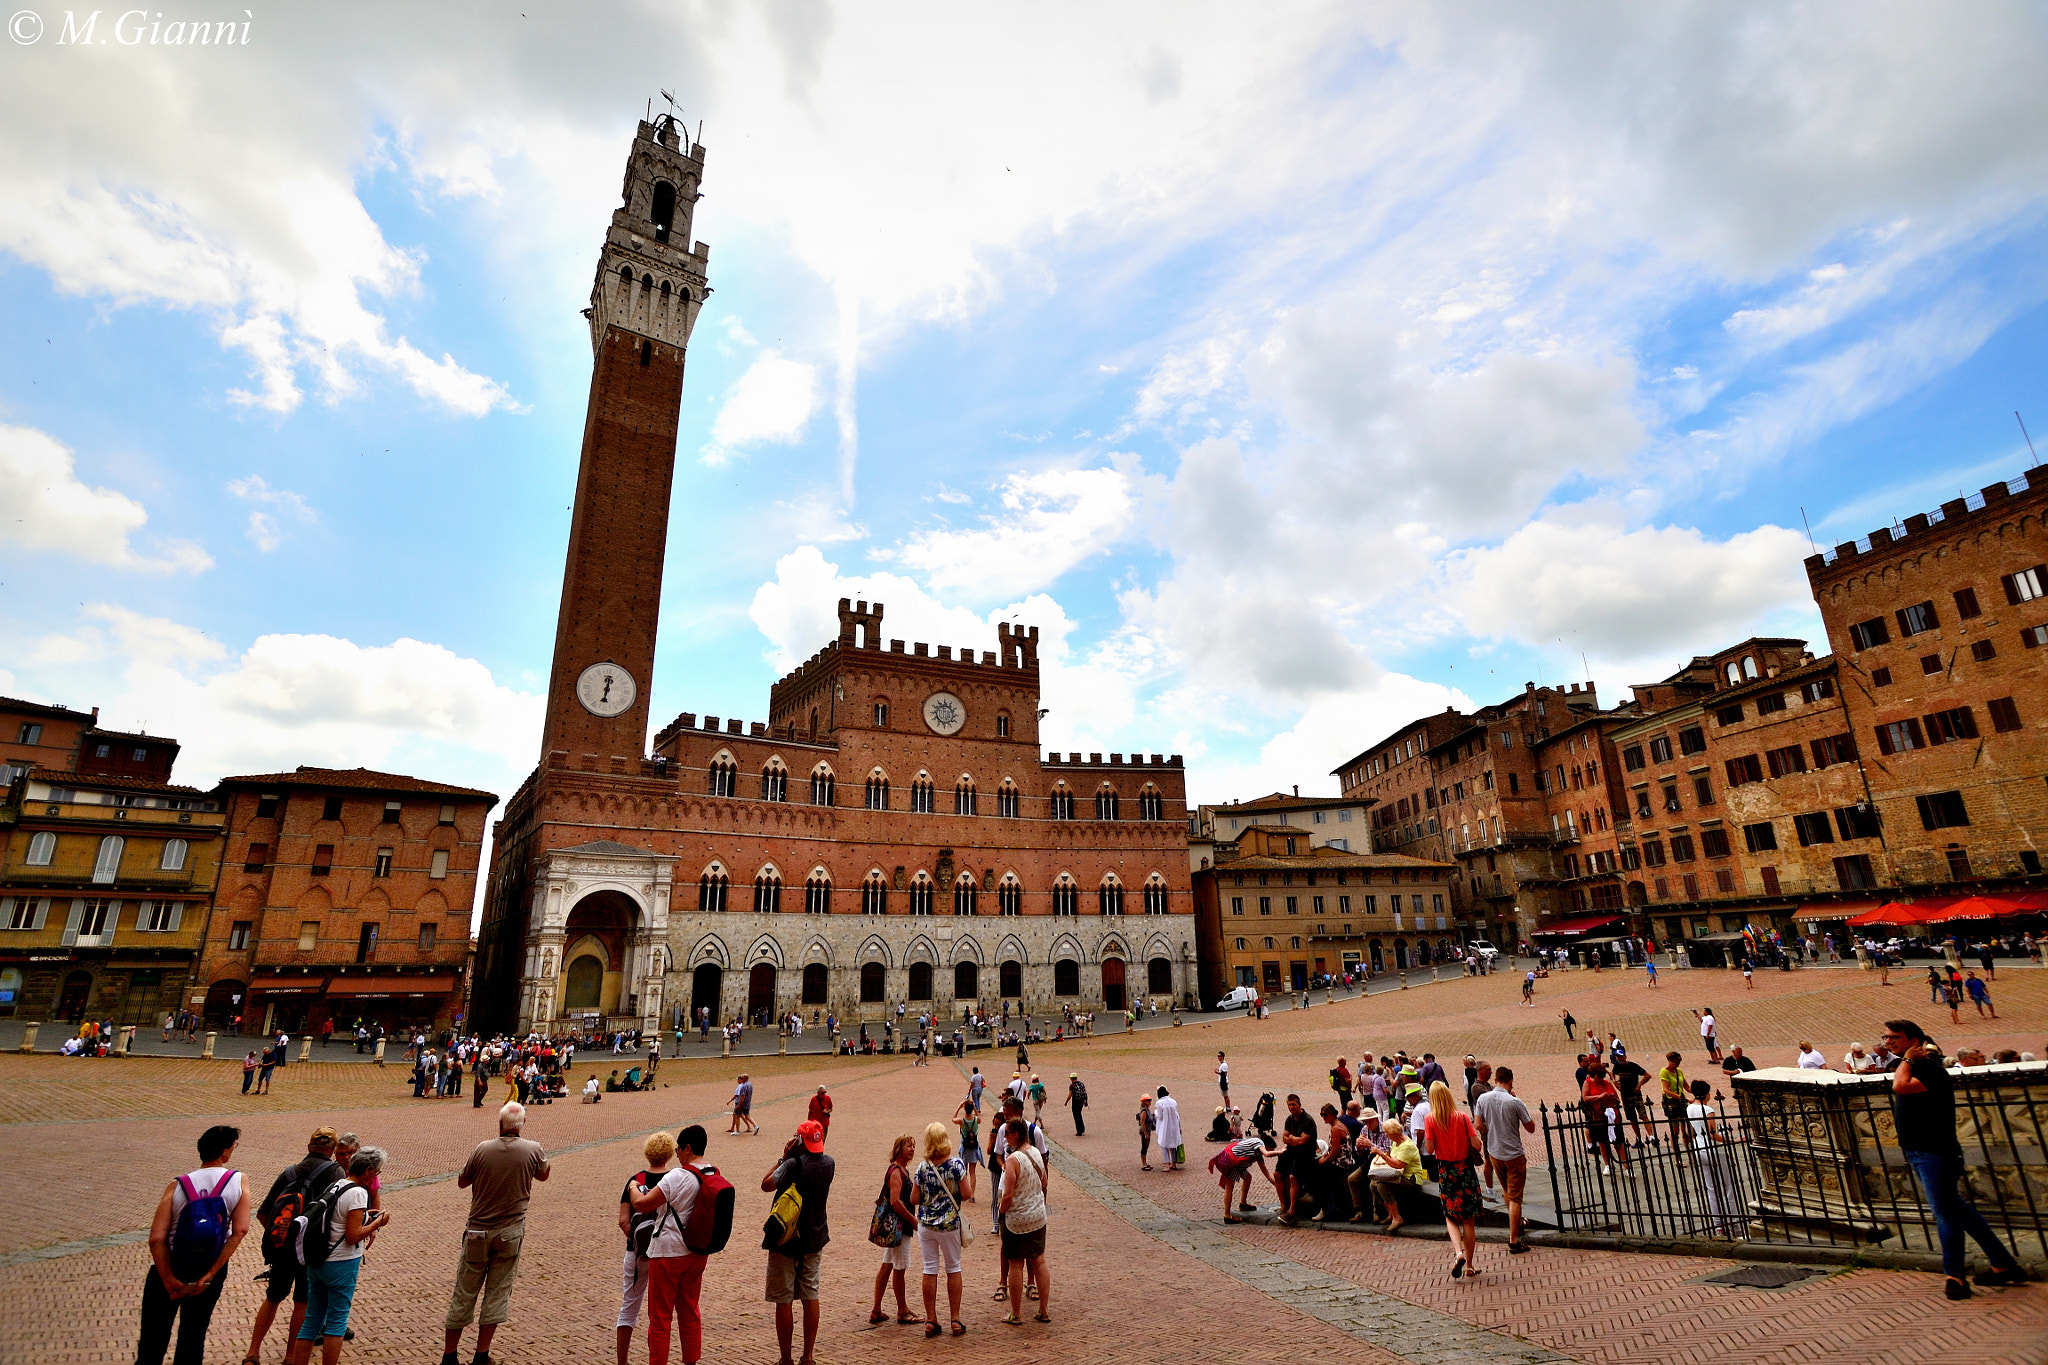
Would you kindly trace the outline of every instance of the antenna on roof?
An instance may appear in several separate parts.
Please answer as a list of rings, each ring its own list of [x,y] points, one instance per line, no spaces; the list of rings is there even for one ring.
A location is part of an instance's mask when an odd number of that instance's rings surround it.
[[[2015,410],[2014,415],[2029,446],[2030,452],[2038,463],[2038,458],[2031,441],[2031,437],[2027,430],[2019,412]]]
[[[1810,524],[1807,519],[1807,515],[1802,505],[1799,509],[1802,516],[1802,523],[1806,530],[1809,540],[1810,549],[1818,554],[1817,546],[1814,542],[1811,532]]]

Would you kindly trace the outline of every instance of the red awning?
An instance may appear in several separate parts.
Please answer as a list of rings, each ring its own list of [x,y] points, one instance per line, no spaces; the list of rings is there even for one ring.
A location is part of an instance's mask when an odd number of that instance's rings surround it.
[[[326,979],[322,976],[306,976],[302,977],[259,977],[251,981],[248,991],[276,994],[320,993],[325,989]]]
[[[1838,902],[1810,902],[1803,904],[1793,917],[1797,920],[1810,921],[1840,920],[1850,919],[1878,908],[1885,903],[1874,900],[1859,900]]]
[[[1534,931],[1533,936],[1567,936],[1581,934],[1621,922],[1624,917],[1620,915],[1593,915],[1564,920]]]
[[[450,993],[456,989],[456,979],[451,977],[417,976],[396,976],[392,977],[336,977],[328,987],[328,995],[385,995]]]
[[[1991,893],[1963,898],[1933,912],[1926,923],[1941,923],[1988,920],[2039,913],[2048,909],[2048,893],[2032,892],[2028,893]]]

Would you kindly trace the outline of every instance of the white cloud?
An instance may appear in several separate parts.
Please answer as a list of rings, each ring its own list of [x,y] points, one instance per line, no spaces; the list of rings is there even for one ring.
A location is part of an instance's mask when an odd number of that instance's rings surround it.
[[[1002,512],[972,530],[937,529],[915,532],[900,548],[876,555],[918,571],[933,588],[980,602],[1018,596],[1052,583],[1069,570],[1113,545],[1130,526],[1137,502],[1131,478],[1114,467],[1091,469],[1056,469],[1010,475],[1001,487]]]
[[[149,515],[140,503],[117,490],[89,486],[77,477],[72,450],[35,428],[0,425],[0,542],[10,542],[27,552],[68,554],[101,565],[157,573],[202,572],[214,562],[200,546],[183,540],[160,541],[157,555],[139,554],[129,541],[146,523]]]
[[[716,467],[729,462],[750,447],[766,444],[793,444],[801,438],[820,401],[815,366],[785,358],[772,349],[764,352],[731,387],[713,424],[712,439],[702,453],[703,463]]]
[[[1516,531],[1497,547],[1476,549],[1452,556],[1446,598],[1474,633],[1511,639],[1575,657],[1579,651],[1607,660],[1648,661],[1665,656],[1664,672],[1692,654],[1709,652],[1767,627],[1811,630],[1817,625],[1801,563],[1810,550],[1802,533],[1770,524],[1717,541],[1685,526],[1650,526],[1628,530],[1613,508],[1587,505],[1556,509]]]
[[[318,520],[317,514],[299,493],[271,488],[261,476],[254,474],[227,482],[227,491],[235,497],[259,505],[249,516],[246,531],[248,537],[259,550],[266,553],[273,551],[282,543],[283,535],[279,517],[310,523]]]

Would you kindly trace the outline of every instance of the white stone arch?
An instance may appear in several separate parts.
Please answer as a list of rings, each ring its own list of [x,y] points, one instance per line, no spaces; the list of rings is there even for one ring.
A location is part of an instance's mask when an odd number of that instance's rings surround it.
[[[1146,941],[1144,956],[1147,961],[1153,958],[1166,958],[1173,961],[1175,955],[1173,944],[1162,934],[1156,933]]]
[[[721,938],[715,934],[707,934],[694,945],[688,956],[686,965],[691,969],[709,963],[727,970],[731,965],[728,951]]]
[[[709,761],[710,765],[729,764],[738,767],[736,758],[730,749],[722,746],[712,757]]]
[[[1104,935],[1097,943],[1095,960],[1100,961],[1113,955],[1129,963],[1132,956],[1128,947],[1120,934],[1110,933]]]
[[[1014,960],[1025,966],[1032,965],[1032,958],[1019,938],[1014,934],[1007,934],[999,943],[993,956],[997,962]]]
[[[953,945],[952,960],[955,964],[968,961],[981,965],[986,965],[986,960],[978,940],[971,935],[963,935],[956,938]]]
[[[701,881],[706,876],[712,875],[723,876],[731,880],[731,871],[720,859],[714,858],[701,868],[697,878]]]
[[[747,950],[745,965],[749,967],[764,962],[769,963],[779,971],[784,967],[783,950],[779,941],[771,935],[764,933],[757,937]]]
[[[1062,933],[1053,942],[1048,951],[1047,958],[1051,963],[1070,959],[1080,963],[1090,959],[1072,933]]]
[[[858,964],[864,964],[871,961],[880,962],[886,969],[896,965],[885,940],[879,935],[871,935],[861,943],[856,956]]]
[[[879,778],[889,782],[890,778],[886,769],[879,765],[874,765],[864,776],[868,779]]]
[[[821,863],[814,865],[805,878],[807,882],[816,879],[822,879],[828,884],[836,884],[829,868]]]
[[[940,959],[935,947],[929,937],[919,934],[904,949],[903,960],[905,965],[922,961],[936,966]]]
[[[1115,885],[1120,886],[1124,884],[1118,873],[1114,869],[1105,871],[1099,882],[1098,886]]]
[[[802,956],[803,963],[819,962],[829,967],[833,965],[833,955],[830,943],[823,936],[815,936],[805,946]]]
[[[932,783],[933,779],[928,769],[920,768],[913,779],[916,782]]]
[[[787,880],[773,861],[766,861],[758,868],[754,880],[758,881],[764,877],[772,877],[787,884]]]
[[[810,771],[809,775],[813,777],[822,776],[830,778],[837,778],[830,761],[820,760]]]

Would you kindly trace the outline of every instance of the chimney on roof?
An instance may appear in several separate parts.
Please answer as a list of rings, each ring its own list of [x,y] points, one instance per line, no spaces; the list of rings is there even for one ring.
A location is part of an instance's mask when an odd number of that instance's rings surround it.
[[[1533,693],[1535,690],[1535,686],[1532,680],[1525,682],[1525,693]]]
[[[99,714],[100,709],[98,706],[94,706],[91,712],[92,722],[96,724]]]
[[[1297,799],[1299,796],[1299,784],[1293,784],[1293,794]]]

